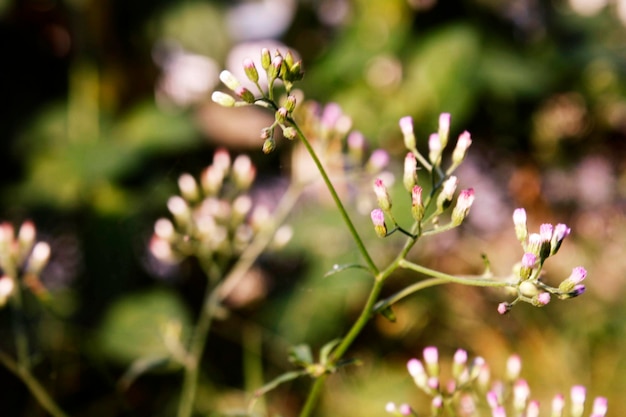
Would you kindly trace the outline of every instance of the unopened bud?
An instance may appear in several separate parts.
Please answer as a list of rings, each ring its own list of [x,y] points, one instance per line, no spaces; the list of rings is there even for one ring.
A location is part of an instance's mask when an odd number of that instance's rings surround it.
[[[512,306],[508,303],[504,302],[498,304],[497,310],[499,314],[503,315],[507,313],[511,310]]]
[[[460,225],[467,216],[474,201],[474,192],[473,188],[469,188],[461,191],[457,199],[457,203],[453,210],[451,215],[452,223],[457,226]]]
[[[36,276],[38,276],[41,272],[48,262],[50,255],[51,250],[49,244],[45,242],[39,242],[34,245],[32,252],[28,261],[27,272]]]
[[[413,358],[407,362],[407,368],[409,373],[413,379],[416,385],[421,389],[426,390],[427,388],[427,384],[428,376],[421,361],[417,359]]]
[[[290,114],[295,110],[296,104],[296,97],[292,95],[289,95],[285,103],[285,107],[288,113],[289,114]]]
[[[456,176],[450,176],[443,184],[442,189],[437,199],[437,208],[442,211],[447,208],[453,197],[458,183],[458,180]]]
[[[235,105],[236,101],[233,97],[229,95],[219,91],[214,91],[216,92],[213,92],[211,97],[213,102],[214,102],[224,107],[232,107]]]
[[[220,191],[223,184],[225,174],[223,168],[222,168],[214,163],[203,170],[200,177],[200,182],[203,190],[206,195],[216,195]]]
[[[375,149],[372,153],[366,165],[366,169],[368,173],[372,174],[376,174],[380,172],[388,165],[389,161],[389,154],[385,150],[379,149]]]
[[[267,70],[268,81],[273,82],[280,74],[281,68],[283,63],[283,59],[281,56],[277,55],[272,59],[271,64]]]
[[[181,192],[182,197],[189,202],[193,202],[199,200],[199,192],[197,183],[193,176],[187,173],[183,173],[178,180],[178,185]]]
[[[276,146],[275,142],[273,138],[268,138],[270,139],[265,140],[263,144],[262,151],[267,154],[271,153],[275,148]]]
[[[570,276],[560,283],[559,287],[559,291],[564,292],[562,293],[567,293],[571,291],[586,278],[587,272],[585,268],[581,266],[573,268],[572,272]]]
[[[235,158],[232,169],[233,175],[233,179],[235,184],[239,190],[245,190],[249,189],[255,178],[256,174],[256,169],[248,155],[242,154]]]
[[[25,221],[21,226],[18,233],[18,243],[19,247],[17,257],[18,255],[18,262],[20,263],[24,261],[26,257],[30,252],[35,242],[36,234],[36,229],[34,223],[31,221]]]
[[[231,72],[227,70],[224,70],[220,73],[219,78],[230,90],[235,91],[240,87],[241,87],[241,85],[239,81]]]
[[[286,108],[282,107],[280,107],[275,113],[275,120],[280,124],[285,124],[288,113]]]
[[[174,240],[175,234],[175,229],[171,221],[165,218],[161,218],[155,222],[154,231],[155,235],[161,239],[170,242]]]
[[[561,245],[563,240],[570,234],[571,230],[567,225],[563,224],[557,224],[554,228],[554,230],[551,241],[551,246],[550,255],[553,255],[557,253]]]
[[[547,305],[550,301],[551,298],[550,293],[546,292],[541,292],[533,297],[532,300],[532,304],[537,307],[541,307]]]
[[[415,156],[412,152],[408,152],[405,158],[404,165],[404,170],[403,181],[406,191],[410,192],[417,183],[418,179],[417,170],[417,161]]]
[[[246,58],[243,62],[243,67],[246,75],[248,79],[254,83],[257,83],[259,79],[259,75],[255,65],[252,59],[248,58]]]
[[[392,205],[391,200],[386,187],[381,179],[376,179],[374,183],[374,187],[373,188],[376,195],[378,204],[380,208],[384,211],[389,211]]]
[[[584,409],[584,405],[586,398],[586,388],[581,385],[576,385],[571,388],[571,411],[570,413],[572,417],[578,417],[582,416]]]
[[[442,150],[447,145],[449,133],[450,125],[450,121],[451,115],[448,113],[441,113],[439,119],[438,134],[441,144]]]
[[[452,155],[452,161],[455,166],[461,164],[464,159],[468,149],[472,142],[471,137],[469,132],[465,131],[458,137],[456,145]]]
[[[411,212],[414,220],[419,221],[423,219],[425,211],[422,199],[422,188],[417,185],[412,188],[411,195],[412,201]]]
[[[384,214],[381,209],[374,209],[371,213],[371,220],[374,225],[375,231],[378,237],[385,237],[387,234],[387,228],[385,223]]]
[[[565,400],[562,394],[557,394],[553,399],[551,403],[551,412],[550,417],[563,417],[563,413],[565,406]]]
[[[405,116],[400,119],[399,124],[401,130],[403,135],[405,147],[409,150],[413,152],[416,148],[416,140],[413,128],[413,119],[409,116]]]
[[[506,365],[506,377],[508,381],[514,381],[518,379],[520,375],[521,371],[522,364],[521,359],[519,355],[513,354],[508,359]]]
[[[237,96],[247,103],[252,104],[256,101],[254,94],[251,91],[246,88],[242,86],[241,86],[234,90],[234,91]]]
[[[516,238],[521,242],[525,242],[528,235],[527,226],[527,220],[526,211],[522,208],[518,208],[514,210],[513,216],[513,220],[515,228]]]
[[[271,64],[271,56],[270,52],[267,48],[263,48],[261,51],[261,64],[262,68],[266,71],[268,70]]]
[[[439,377],[439,361],[438,352],[437,348],[433,346],[428,347],[424,348],[423,353],[424,362],[429,375],[432,377]]]
[[[295,128],[290,126],[288,126],[282,129],[283,135],[286,138],[290,140],[292,140],[297,136],[297,132]]]
[[[185,227],[189,222],[191,214],[187,203],[182,197],[178,196],[173,196],[168,199],[167,206],[170,212],[173,216],[176,221],[180,226]]]
[[[604,397],[596,397],[594,400],[592,410],[591,417],[604,417],[606,414],[608,410],[608,400]]]
[[[441,155],[442,149],[442,145],[438,133],[434,133],[429,136],[428,144],[429,150],[429,159],[433,165],[437,164]]]
[[[6,276],[2,276],[0,279],[0,307],[5,305],[8,299],[13,292],[15,285],[13,278]]]

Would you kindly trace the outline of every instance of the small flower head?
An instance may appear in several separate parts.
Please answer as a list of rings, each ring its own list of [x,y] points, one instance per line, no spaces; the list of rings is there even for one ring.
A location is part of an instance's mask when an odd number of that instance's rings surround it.
[[[563,240],[570,234],[571,230],[567,225],[563,224],[557,224],[554,228],[553,235],[551,241],[551,246],[550,255],[553,255],[557,253],[561,245]]]
[[[572,272],[570,276],[560,283],[559,287],[559,291],[566,293],[570,292],[586,278],[587,272],[585,268],[581,266],[573,268]]]
[[[458,179],[454,176],[450,176],[443,184],[442,189],[437,199],[437,207],[439,211],[443,211],[446,207],[447,208],[453,197],[458,183]]]
[[[504,302],[502,302],[498,304],[497,310],[499,314],[503,315],[507,313],[511,310],[512,306],[510,303]]]
[[[389,154],[385,150],[379,149],[375,149],[372,153],[366,165],[367,172],[371,174],[375,174],[380,172],[388,165],[389,161]]]
[[[513,216],[513,220],[515,227],[516,237],[520,242],[524,242],[528,236],[526,211],[522,208],[518,208],[514,210]]]
[[[428,347],[424,348],[423,355],[424,361],[429,374],[430,375],[436,378],[439,374],[439,361],[438,352],[437,348],[433,346]]]
[[[508,381],[514,381],[518,379],[520,375],[521,371],[522,364],[520,356],[516,354],[512,354],[508,359],[506,365],[506,377]]]
[[[253,60],[249,58],[245,58],[243,62],[243,67],[246,75],[248,79],[254,83],[258,83],[259,77],[259,75],[256,67]]]
[[[220,73],[219,78],[226,87],[235,92],[241,85],[239,81],[231,72],[227,70],[224,70]]]
[[[541,292],[534,296],[532,300],[533,305],[537,306],[538,307],[542,307],[548,304],[549,303],[551,298],[550,293],[546,292]]]
[[[471,136],[468,131],[463,131],[457,140],[457,142],[452,154],[452,161],[454,165],[460,165],[465,158],[467,151],[472,143]]]
[[[7,301],[13,292],[15,286],[13,278],[6,276],[2,276],[0,279],[0,307],[5,305]]]
[[[604,397],[596,397],[594,400],[591,417],[604,417],[606,414],[608,410],[608,402],[606,398]]]
[[[519,275],[521,280],[525,280],[531,277],[532,270],[536,264],[538,259],[536,255],[530,252],[525,252],[522,258]]]
[[[405,147],[410,151],[416,150],[416,140],[413,128],[413,119],[409,116],[405,116],[400,119],[399,124],[401,130],[403,135]]]
[[[404,170],[403,181],[405,188],[409,193],[417,183],[418,179],[417,170],[417,161],[415,156],[412,152],[408,152],[405,158],[404,165]]]
[[[381,178],[375,180],[374,185],[374,191],[376,195],[379,207],[384,211],[390,211],[392,204],[387,189]]]
[[[474,192],[473,188],[469,188],[461,191],[457,199],[457,203],[453,210],[452,215],[452,224],[459,226],[467,216],[474,201]]]
[[[387,234],[387,228],[385,223],[384,212],[380,209],[374,209],[371,213],[371,219],[375,229],[377,236],[381,237],[385,237]]]
[[[439,117],[438,133],[441,144],[442,149],[447,145],[449,133],[451,116],[450,113],[441,113]]]
[[[435,165],[438,163],[442,152],[442,144],[438,134],[434,133],[429,136],[428,144],[429,150],[429,159],[432,164]]]
[[[424,216],[425,210],[422,199],[422,187],[416,185],[411,189],[411,194],[412,202],[411,211],[413,218],[417,221],[421,221]]]
[[[570,392],[571,400],[571,413],[572,417],[581,417],[584,409],[584,405],[586,398],[586,388],[581,385],[576,385],[571,388],[571,394]]]
[[[213,102],[220,105],[224,107],[231,107],[235,106],[236,101],[233,97],[229,95],[219,91],[214,91],[216,92],[213,92],[211,97]]]

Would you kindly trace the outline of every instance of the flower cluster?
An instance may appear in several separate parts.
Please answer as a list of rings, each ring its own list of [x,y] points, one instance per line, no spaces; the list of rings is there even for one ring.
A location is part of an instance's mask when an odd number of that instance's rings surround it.
[[[178,182],[181,195],[171,196],[167,203],[172,219],[162,218],[156,221],[150,245],[151,252],[158,260],[168,263],[176,263],[188,256],[192,255],[217,265],[222,265],[239,254],[248,245],[255,233],[263,227],[271,219],[267,207],[259,206],[253,209],[252,199],[247,193],[255,178],[256,169],[247,155],[239,155],[232,161],[228,152],[222,148],[215,152],[212,164],[203,171],[198,182],[192,175],[185,173],[180,176]]]
[[[451,175],[462,162],[472,141],[469,132],[465,131],[459,137],[452,153],[452,164],[444,171],[441,164],[442,154],[448,143],[450,120],[450,114],[444,113],[440,115],[438,132],[430,135],[428,143],[429,151],[427,159],[417,150],[412,118],[407,116],[400,119],[399,124],[403,135],[405,147],[409,150],[404,159],[403,184],[411,199],[411,213],[417,225],[416,231],[420,234],[422,225],[431,222],[435,229],[439,229],[439,217],[452,203],[458,184],[457,176]],[[377,235],[381,237],[388,235],[387,226],[385,222],[385,215],[391,219],[396,227],[392,231],[399,230],[413,236],[413,232],[408,232],[397,226],[391,211],[392,203],[385,184],[382,179],[377,179],[374,183],[374,190],[379,207],[371,212],[371,218]],[[474,201],[474,191],[471,187],[461,191],[456,199],[456,203],[451,213],[451,219],[449,225],[439,230],[446,230],[460,225],[467,216]],[[432,180],[437,182],[427,197],[423,196],[423,188],[418,183],[418,163],[429,172]]]
[[[273,55],[265,48],[261,50],[260,64],[266,74],[267,84],[267,89],[262,88],[258,70],[253,60],[248,58],[243,61],[244,71],[247,77],[256,87],[262,96],[258,99],[248,88],[244,87],[238,79],[230,72],[226,70],[221,72],[219,78],[237,97],[218,91],[212,93],[212,101],[225,107],[257,105],[275,110],[275,119],[273,124],[262,129],[260,137],[263,141],[263,152],[268,153],[275,149],[274,131],[277,126],[281,128],[283,136],[289,139],[294,139],[298,133],[291,122],[293,112],[296,107],[296,96],[291,93],[294,82],[303,78],[302,61],[296,61],[293,54],[289,51],[283,55],[280,51],[276,50]],[[280,106],[276,105],[274,99],[274,86],[277,81],[281,81],[285,88],[287,95]]]
[[[526,211],[522,208],[517,208],[513,214],[513,219],[516,235],[522,246],[524,253],[521,260],[514,268],[514,284],[517,291],[517,297],[511,302],[500,303],[498,307],[498,313],[503,314],[509,311],[513,305],[520,301],[527,302],[537,306],[543,306],[549,303],[552,294],[561,299],[572,298],[582,294],[585,290],[585,286],[581,282],[587,277],[587,271],[581,265],[573,268],[572,273],[555,288],[548,285],[540,280],[543,265],[547,258],[556,254],[560,248],[563,241],[572,231],[564,224],[541,224],[538,233],[528,233]]]
[[[504,381],[498,380],[492,381],[488,364],[481,357],[477,357],[469,364],[467,352],[461,349],[456,351],[451,369],[451,377],[446,383],[442,383],[437,347],[426,347],[423,352],[423,361],[413,358],[407,362],[407,370],[418,388],[431,398],[431,416],[442,416],[446,410],[454,415],[470,417],[485,416],[488,411],[492,417],[505,417],[509,415],[522,415],[528,417],[540,417],[540,403],[530,398],[530,389],[528,383],[520,377],[522,365],[520,357],[516,354],[509,357],[506,367],[506,377]],[[559,394],[552,399],[549,416],[554,417],[582,417],[584,410],[586,391],[585,386],[577,385],[571,388],[570,414],[564,414],[566,402],[563,395]],[[386,411],[396,416],[418,416],[412,407],[405,403],[398,405],[390,401],[386,406]],[[596,397],[593,403],[590,417],[605,417],[607,410],[607,400],[603,397]]]
[[[0,279],[0,306],[4,306],[8,300],[16,292],[16,286],[21,282],[38,297],[44,297],[48,294],[40,279],[40,274],[48,262],[50,255],[50,245],[45,242],[36,242],[36,229],[34,223],[26,220],[21,226],[16,237],[14,226],[6,222],[0,224],[0,268],[2,272]]]

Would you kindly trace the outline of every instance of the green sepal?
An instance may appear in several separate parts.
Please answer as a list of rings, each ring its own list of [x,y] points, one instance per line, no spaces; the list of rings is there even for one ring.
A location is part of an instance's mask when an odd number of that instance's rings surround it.
[[[298,366],[307,367],[313,363],[313,357],[311,349],[308,345],[304,344],[293,346],[289,349],[289,355],[288,357],[289,361]]]

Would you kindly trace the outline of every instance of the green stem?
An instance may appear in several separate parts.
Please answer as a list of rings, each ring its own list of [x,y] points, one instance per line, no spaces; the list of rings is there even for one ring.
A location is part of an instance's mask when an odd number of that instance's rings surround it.
[[[291,118],[289,121],[296,130],[299,138],[307,150],[314,162],[324,181],[326,186],[330,193],[339,211],[357,246],[359,251],[365,260],[369,268],[373,275],[377,275],[379,271],[364,244],[338,195],[338,194],[314,149],[298,125]]]
[[[54,417],[68,417],[68,415],[62,410],[59,407],[48,394],[45,389],[34,376],[30,373],[29,369],[26,368],[12,359],[9,355],[1,351],[0,352],[0,361],[4,366],[21,380],[27,387],[32,395],[47,412]]]

